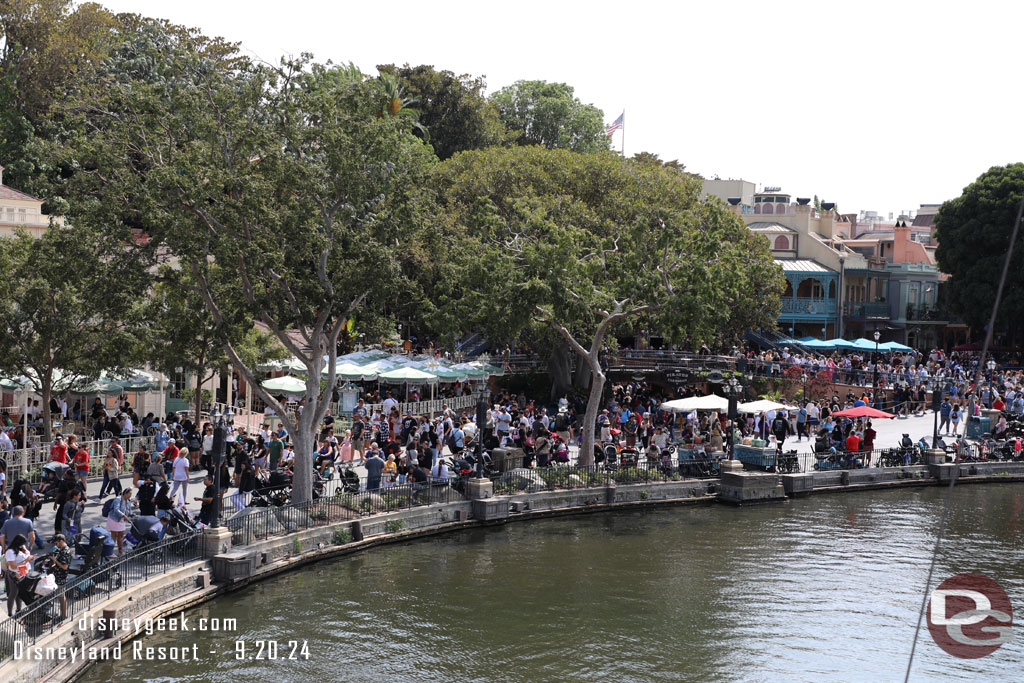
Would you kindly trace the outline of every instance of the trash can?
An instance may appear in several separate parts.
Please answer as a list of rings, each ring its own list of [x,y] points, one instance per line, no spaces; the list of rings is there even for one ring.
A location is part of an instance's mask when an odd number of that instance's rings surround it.
[[[985,434],[991,432],[990,421],[989,417],[970,417],[967,424],[965,436],[969,439],[980,439]]]

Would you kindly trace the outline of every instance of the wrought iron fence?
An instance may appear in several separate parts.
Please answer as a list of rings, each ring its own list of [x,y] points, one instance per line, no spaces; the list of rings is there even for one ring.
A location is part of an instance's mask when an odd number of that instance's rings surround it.
[[[430,479],[422,483],[411,482],[382,485],[379,489],[367,490],[365,478],[357,487],[338,481],[330,482],[323,495],[305,504],[261,507],[251,505],[222,522],[231,531],[234,546],[244,546],[270,537],[372,515],[434,504],[464,501],[465,478],[453,477],[445,479]]]
[[[31,604],[0,623],[0,663],[13,656],[15,642],[30,645],[113,595],[134,585],[201,558],[197,533],[189,533],[162,540],[156,544],[133,551],[80,575],[69,575],[65,584],[49,595],[38,597]]]

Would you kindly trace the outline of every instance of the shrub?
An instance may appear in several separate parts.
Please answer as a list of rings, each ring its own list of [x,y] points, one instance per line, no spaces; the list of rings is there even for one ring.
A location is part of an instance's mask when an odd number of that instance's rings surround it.
[[[293,539],[292,551],[294,555],[300,555],[303,551],[302,541],[298,538]]]
[[[344,545],[351,542],[351,531],[348,529],[339,528],[334,530],[332,537],[332,542],[336,545]]]
[[[385,531],[388,533],[396,533],[400,531],[404,528],[405,521],[401,519],[394,519],[385,521]]]

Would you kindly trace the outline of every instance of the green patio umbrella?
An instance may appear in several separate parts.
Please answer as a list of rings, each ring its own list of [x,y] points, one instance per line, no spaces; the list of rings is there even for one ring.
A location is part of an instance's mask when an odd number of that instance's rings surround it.
[[[261,386],[271,392],[293,395],[301,395],[305,394],[306,388],[306,384],[305,380],[295,377],[286,375],[265,380],[261,382]]]

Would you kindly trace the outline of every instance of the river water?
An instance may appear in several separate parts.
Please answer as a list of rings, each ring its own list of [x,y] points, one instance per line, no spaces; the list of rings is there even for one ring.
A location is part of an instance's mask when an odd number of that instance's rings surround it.
[[[93,666],[85,681],[377,681],[692,681],[886,681],[903,679],[945,489],[927,488],[828,495],[754,508],[687,507],[566,517],[460,532],[316,564],[219,599],[188,613],[192,626],[202,617],[238,618],[237,633],[159,633],[142,639],[144,647],[199,645],[199,662],[162,663],[134,660],[126,647],[124,660]],[[960,572],[982,573],[1002,583],[1016,609],[1015,622],[1024,621],[1024,485],[958,486],[936,569],[936,583]],[[1021,680],[1024,676],[1024,635],[1016,624],[1013,640],[988,657],[970,660],[952,658],[935,645],[924,625],[911,680]],[[259,639],[278,641],[277,661],[254,660]],[[288,659],[293,641],[308,640],[309,658]],[[247,643],[246,660],[235,660],[239,640]]]

